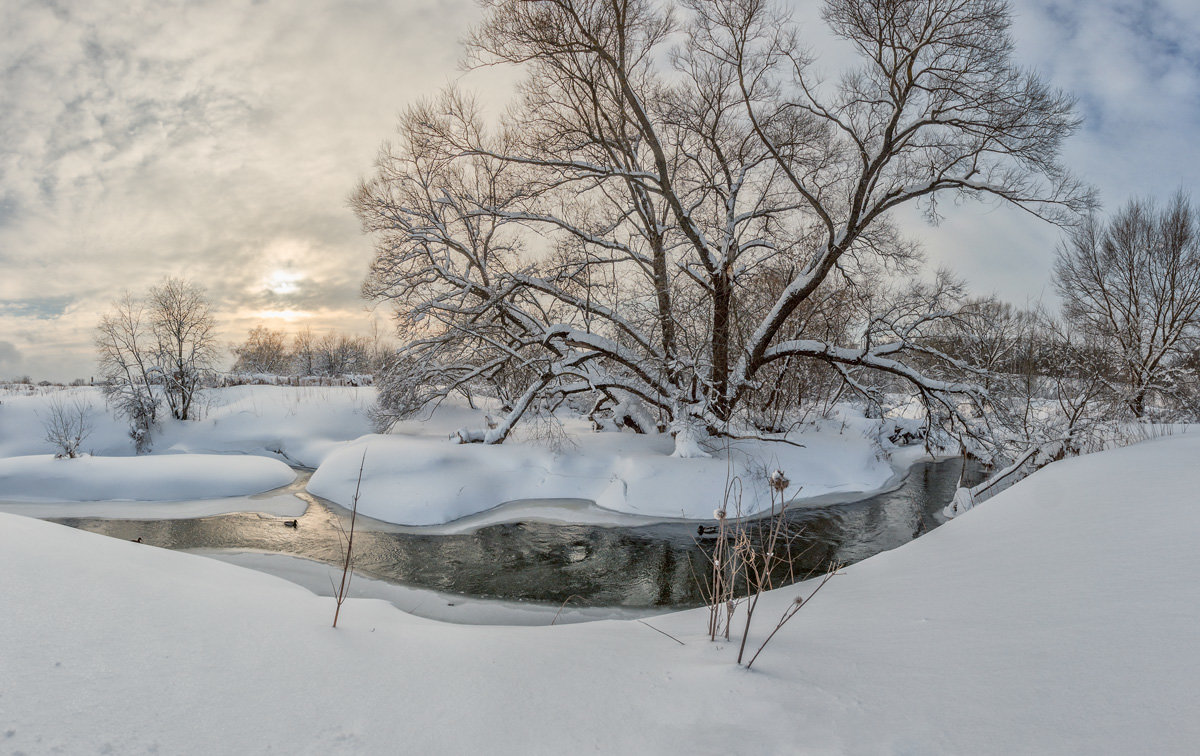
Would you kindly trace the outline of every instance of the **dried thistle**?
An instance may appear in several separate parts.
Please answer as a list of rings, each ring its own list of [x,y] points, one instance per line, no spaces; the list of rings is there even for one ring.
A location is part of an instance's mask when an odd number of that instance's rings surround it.
[[[768,481],[770,488],[774,491],[781,493],[787,489],[790,484],[790,481],[782,470],[776,469],[768,477]]]

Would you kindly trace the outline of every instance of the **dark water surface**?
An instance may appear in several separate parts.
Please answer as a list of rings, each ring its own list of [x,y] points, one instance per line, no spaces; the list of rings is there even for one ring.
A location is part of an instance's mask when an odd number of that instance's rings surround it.
[[[360,574],[401,584],[485,598],[561,603],[570,597],[575,606],[688,607],[704,603],[697,583],[708,571],[707,551],[711,551],[715,535],[697,535],[697,523],[666,523],[636,527],[552,524],[532,522],[489,525],[469,533],[440,535],[389,530],[386,526],[359,517],[354,540],[354,569]],[[787,510],[791,563],[777,571],[775,586],[823,571],[833,563],[850,564],[907,542],[944,522],[940,511],[951,500],[963,466],[960,460],[916,463],[899,489],[855,502]],[[77,528],[167,548],[274,552],[341,565],[343,540],[338,524],[348,528],[348,512],[337,505],[303,494],[310,504],[295,529],[284,525],[286,518],[255,514],[233,514],[183,520],[111,520],[95,518],[57,518],[52,520]],[[968,464],[967,484],[980,480],[979,469]]]

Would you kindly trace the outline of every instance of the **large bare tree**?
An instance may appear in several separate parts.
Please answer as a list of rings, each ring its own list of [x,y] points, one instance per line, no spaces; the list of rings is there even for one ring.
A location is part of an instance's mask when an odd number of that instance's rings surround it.
[[[857,50],[862,64],[830,83],[817,79],[788,16],[762,0],[691,0],[673,5],[641,0],[493,0],[469,44],[476,63],[522,65],[527,72],[518,103],[500,126],[487,130],[469,98],[453,92],[411,109],[401,121],[400,141],[381,152],[377,176],[362,185],[352,202],[366,230],[377,236],[377,257],[364,291],[396,305],[405,342],[382,389],[400,414],[476,381],[502,386],[511,412],[481,440],[501,442],[523,412],[575,393],[594,394],[598,405],[641,401],[677,430],[697,425],[722,432],[745,407],[759,405],[783,366],[820,363],[858,389],[857,373],[873,370],[903,380],[953,422],[972,422],[960,409],[963,399],[982,401],[980,386],[914,367],[909,355],[956,361],[920,345],[937,320],[955,315],[948,288],[897,290],[898,300],[883,302],[881,274],[912,271],[919,252],[889,221],[893,208],[917,203],[934,219],[943,196],[995,198],[1056,222],[1090,206],[1091,196],[1057,161],[1060,143],[1076,126],[1071,99],[1014,64],[1007,3],[996,0],[829,0],[823,12],[829,28]],[[838,328],[812,328],[815,305],[848,291],[859,305]]]
[[[1149,398],[1166,394],[1178,388],[1180,362],[1200,345],[1200,218],[1188,198],[1180,192],[1161,210],[1150,200],[1131,200],[1109,221],[1092,216],[1060,247],[1054,271],[1054,284],[1064,303],[1064,316],[1077,329],[1101,343],[1117,370],[1110,383],[1136,418],[1144,416]]]

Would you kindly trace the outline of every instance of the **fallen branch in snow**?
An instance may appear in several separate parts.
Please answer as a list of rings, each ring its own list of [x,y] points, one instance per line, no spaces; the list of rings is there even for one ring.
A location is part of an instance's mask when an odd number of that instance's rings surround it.
[[[782,437],[769,437],[756,434],[746,434],[740,435],[725,431],[719,431],[717,435],[721,437],[736,440],[749,440],[776,443],[782,443],[801,448],[807,448],[805,444],[789,440]]]
[[[1011,464],[986,480],[970,488],[961,487],[956,490],[952,501],[943,511],[944,516],[952,518],[969,510],[982,501],[1007,488],[1050,463],[1078,453],[1071,436],[1067,436],[1030,447]]]
[[[642,624],[659,633],[675,641],[681,645],[686,645],[685,643],[674,636],[658,628],[657,628],[642,620],[638,619],[637,621]]]

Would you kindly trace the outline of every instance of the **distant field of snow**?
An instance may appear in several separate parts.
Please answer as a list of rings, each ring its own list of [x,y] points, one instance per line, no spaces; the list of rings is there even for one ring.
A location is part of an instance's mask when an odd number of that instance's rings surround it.
[[[164,419],[154,437],[153,454],[136,457],[125,424],[109,413],[98,389],[91,387],[61,389],[39,388],[29,391],[0,393],[0,502],[44,502],[8,508],[41,516],[192,517],[237,511],[255,511],[283,515],[302,514],[306,503],[292,495],[252,500],[243,497],[288,484],[295,476],[288,463],[317,467],[333,449],[370,431],[367,411],[374,400],[374,388],[240,386],[206,391],[200,402],[200,419],[188,422]],[[56,449],[44,439],[43,423],[55,400],[88,407],[92,430],[80,448],[87,456],[72,460],[50,458]],[[45,502],[81,502],[75,508]]]
[[[0,749],[10,753],[313,753],[909,753],[932,754],[1115,753],[1191,754],[1200,749],[1200,643],[1200,578],[1199,435],[1188,434],[1054,464],[918,540],[845,569],[772,642],[750,673],[734,665],[737,644],[707,642],[702,611],[635,620],[527,628],[448,625],[407,615],[383,601],[353,598],[343,606],[339,629],[329,628],[334,604],[286,581],[208,559],[121,541],[15,516],[0,514],[0,650]],[[791,587],[763,597],[750,644],[755,647],[801,588]]]
[[[373,387],[289,387],[249,385],[207,390],[202,394],[199,420],[182,422],[168,417],[162,421],[153,441],[153,453],[229,453],[271,456],[297,464],[316,468],[335,447],[372,431],[367,413],[376,398]],[[100,456],[133,456],[134,449],[125,424],[108,412],[98,388],[80,387],[30,394],[0,395],[0,458],[53,453],[55,449],[43,439],[42,419],[48,415],[51,399],[80,400],[90,407],[93,432],[84,442],[81,450]]]

